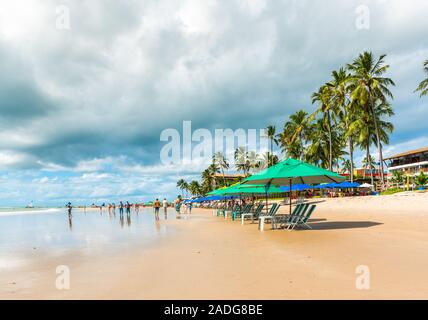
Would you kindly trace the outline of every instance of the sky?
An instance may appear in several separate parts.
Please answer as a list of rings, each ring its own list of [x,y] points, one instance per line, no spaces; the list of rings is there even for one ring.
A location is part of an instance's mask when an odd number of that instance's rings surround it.
[[[62,205],[69,200],[78,205],[122,200],[149,201],[156,197],[173,199],[179,192],[176,187],[176,180],[197,178],[204,164],[168,164],[162,161],[160,155],[165,143],[160,140],[161,132],[170,128],[181,131],[184,121],[191,121],[193,129],[261,129],[271,124],[280,129],[289,115],[300,109],[314,111],[309,95],[329,79],[332,70],[340,68],[368,49],[376,55],[387,54],[386,61],[391,67],[387,75],[395,81],[393,106],[396,114],[392,120],[395,126],[390,145],[385,147],[385,155],[428,145],[427,97],[421,98],[413,90],[426,77],[421,64],[428,59],[428,42],[425,34],[428,29],[428,2],[424,0],[403,1],[397,0],[348,1],[336,0],[227,0],[182,0],[125,1],[105,0],[80,1],[76,0],[0,0],[0,206],[22,206],[33,200],[36,205]],[[363,154],[357,153],[357,163]]]

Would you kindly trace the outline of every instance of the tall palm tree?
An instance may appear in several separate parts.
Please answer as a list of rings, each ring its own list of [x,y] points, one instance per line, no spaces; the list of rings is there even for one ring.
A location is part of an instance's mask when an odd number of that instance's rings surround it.
[[[383,191],[385,185],[384,176],[384,170],[383,157],[381,145],[379,124],[375,115],[375,102],[378,98],[383,102],[387,102],[387,98],[394,98],[389,88],[390,87],[395,85],[392,79],[383,76],[390,66],[386,65],[384,61],[386,55],[382,55],[376,60],[371,52],[364,52],[355,59],[352,64],[348,64],[347,68],[351,73],[350,80],[351,100],[358,103],[356,105],[364,110],[364,112],[371,115],[374,126],[375,133],[377,137],[376,142],[379,155],[379,159],[381,170],[381,187]]]
[[[346,173],[347,173],[351,175],[351,171],[352,171],[355,165],[351,163],[350,159],[346,159],[342,162],[342,166],[345,174]]]
[[[344,134],[344,138],[348,140],[347,144],[349,149],[349,161],[345,163],[350,165],[349,171],[351,183],[354,181],[354,163],[353,159],[354,147],[354,135],[349,129],[354,117],[353,109],[350,105],[349,92],[349,82],[350,74],[343,68],[341,68],[337,71],[332,71],[332,80],[327,84],[331,87],[332,93],[332,103],[336,105],[337,107],[338,116],[343,127]]]
[[[332,133],[332,122],[337,110],[336,111],[337,106],[332,103],[332,93],[331,86],[327,84],[321,86],[318,91],[312,94],[312,103],[318,103],[319,105],[317,112],[322,112],[324,116],[323,117],[323,121],[325,122],[329,137],[329,153],[328,168],[331,172],[333,164],[333,156]]]
[[[245,148],[243,147],[239,147],[235,150],[234,155],[235,167],[237,171],[242,171],[246,177],[248,175],[249,167],[248,169],[247,156],[247,152]]]
[[[184,196],[183,194],[183,190],[184,190],[186,185],[186,181],[183,179],[181,179],[177,181],[177,187],[181,190],[182,196]]]
[[[319,166],[326,168],[329,164],[329,135],[326,127],[326,123],[321,119],[317,119],[313,127],[309,141],[309,146],[305,155],[305,160],[310,163]]]
[[[200,182],[193,180],[189,185],[189,189],[190,193],[194,196],[198,196],[202,194],[201,187],[199,183]]]
[[[428,78],[427,78],[421,82],[415,91],[415,92],[420,91],[420,95],[421,97],[428,94]],[[428,61],[427,59],[424,63],[424,70],[428,75]]]
[[[374,185],[374,180],[373,173],[376,168],[376,162],[373,156],[369,155],[367,158],[367,156],[363,159],[362,163],[365,168],[370,170],[371,180],[371,184]]]
[[[260,169],[266,169],[279,163],[279,159],[277,155],[273,154],[270,154],[270,152],[266,152],[261,156],[260,165]]]
[[[213,178],[214,178],[210,169],[211,168],[207,168],[207,169],[203,171],[201,176],[202,180],[202,188],[205,194],[211,191],[212,191],[213,183]]]
[[[272,125],[269,125],[266,129],[266,135],[270,142],[270,155],[273,155],[273,146],[274,142],[277,143],[278,143],[276,139],[276,127]],[[269,167],[271,162],[268,158],[268,165]]]
[[[310,125],[308,121],[308,113],[303,110],[299,110],[290,116],[289,121],[286,122],[284,126],[284,137],[291,137],[291,140],[286,142],[290,144],[288,147],[292,149],[298,149],[300,154],[298,158],[303,161],[305,150],[305,145],[309,135],[309,131]],[[298,137],[298,140],[294,140],[293,137]]]
[[[248,157],[247,157],[250,169],[251,170],[254,172],[258,169],[260,168],[261,162],[260,156],[254,151],[249,151],[248,153]]]
[[[226,186],[225,174],[224,171],[228,169],[229,169],[229,164],[224,156],[222,152],[217,152],[213,157],[213,163],[217,164],[221,171],[223,178],[223,185]]]

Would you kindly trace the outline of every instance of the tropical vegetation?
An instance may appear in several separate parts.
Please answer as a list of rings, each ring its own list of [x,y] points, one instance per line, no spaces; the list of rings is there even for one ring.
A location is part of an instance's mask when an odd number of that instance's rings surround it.
[[[234,155],[235,169],[245,177],[253,173],[278,163],[281,159],[273,153],[275,144],[280,149],[283,158],[292,157],[334,171],[349,174],[351,182],[355,181],[354,170],[354,153],[359,149],[364,153],[363,166],[370,175],[370,180],[374,183],[374,172],[380,172],[380,189],[385,191],[386,183],[384,173],[383,151],[385,146],[389,144],[391,135],[394,130],[394,126],[390,120],[394,113],[391,103],[393,96],[391,89],[396,83],[385,75],[390,67],[385,61],[386,55],[376,56],[371,52],[363,52],[350,63],[336,70],[332,71],[330,79],[313,92],[311,97],[315,110],[310,113],[302,109],[290,115],[279,132],[275,126],[269,125],[266,129],[266,136],[269,142],[269,151],[262,155],[241,146],[235,150]],[[214,184],[212,180],[213,173],[221,173],[223,177],[222,181],[217,181],[216,186],[226,186],[228,182],[224,178],[224,172],[230,168],[229,163],[223,154],[219,153],[214,156],[212,165],[202,175],[202,182],[198,189],[194,185],[194,190],[189,190],[193,195],[204,194],[212,190]],[[416,89],[422,95],[428,94],[428,79],[425,79]],[[428,74],[428,59],[424,64],[424,69]],[[402,177],[394,176],[393,181],[401,181]],[[365,172],[362,178],[366,179]]]

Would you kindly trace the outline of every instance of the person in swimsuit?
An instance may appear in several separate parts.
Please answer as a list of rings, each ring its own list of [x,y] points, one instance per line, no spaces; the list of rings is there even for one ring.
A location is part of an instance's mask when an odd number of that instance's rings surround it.
[[[161,205],[160,201],[158,200],[160,199],[156,199],[154,203],[155,214],[156,220],[159,220],[159,212]]]

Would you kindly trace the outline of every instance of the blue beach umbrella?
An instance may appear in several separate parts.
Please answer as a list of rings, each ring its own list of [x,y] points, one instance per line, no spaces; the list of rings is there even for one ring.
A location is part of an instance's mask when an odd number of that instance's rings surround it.
[[[292,185],[292,191],[302,191],[311,189],[315,188],[311,186],[306,184],[295,184],[297,185]],[[290,192],[290,186],[282,186],[280,187],[281,191],[286,192]]]

